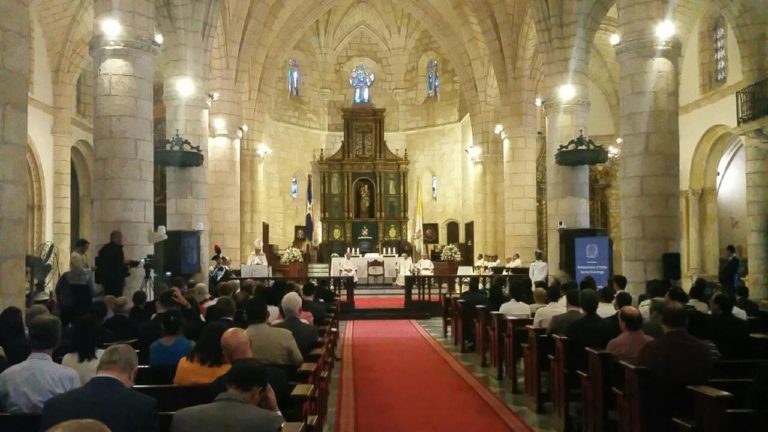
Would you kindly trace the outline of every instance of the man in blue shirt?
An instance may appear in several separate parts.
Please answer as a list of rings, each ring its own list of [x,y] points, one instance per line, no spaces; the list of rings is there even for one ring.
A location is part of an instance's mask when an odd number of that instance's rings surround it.
[[[29,324],[29,341],[31,353],[26,360],[5,370],[0,376],[0,406],[5,413],[22,413],[39,414],[47,400],[54,396],[76,388],[80,385],[80,380],[77,372],[70,368],[54,363],[51,354],[61,341],[61,323],[59,319],[51,314],[34,318]]]

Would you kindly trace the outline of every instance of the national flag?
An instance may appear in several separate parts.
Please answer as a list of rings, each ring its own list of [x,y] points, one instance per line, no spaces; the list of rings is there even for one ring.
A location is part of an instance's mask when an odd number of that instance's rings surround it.
[[[422,253],[424,248],[423,239],[423,234],[422,230],[423,226],[423,219],[422,198],[420,176],[417,180],[417,198],[416,217],[415,222],[413,244],[414,242],[414,252],[420,254]]]
[[[306,239],[311,242],[313,240],[314,224],[314,218],[312,202],[312,175],[308,173],[307,192],[306,217],[304,230]]]

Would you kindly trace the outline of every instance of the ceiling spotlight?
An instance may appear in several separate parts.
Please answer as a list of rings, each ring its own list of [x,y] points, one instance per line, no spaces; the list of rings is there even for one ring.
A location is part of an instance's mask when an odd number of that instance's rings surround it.
[[[177,79],[175,86],[177,91],[180,96],[184,97],[188,97],[192,95],[195,91],[195,86],[194,82],[191,78],[187,77],[182,77]]]
[[[576,89],[574,85],[570,84],[564,84],[559,87],[558,92],[559,99],[562,101],[569,101],[576,97]]]
[[[663,41],[667,41],[675,35],[676,30],[674,22],[670,20],[665,20],[656,25],[655,32],[658,39]]]
[[[108,39],[114,39],[118,37],[122,32],[122,27],[120,23],[117,19],[113,18],[105,18],[100,25],[101,30]]]
[[[495,126],[494,133],[496,134],[500,134],[503,130],[504,129],[502,124],[496,124]]]
[[[162,45],[164,41],[164,36],[160,33],[156,33],[154,37],[154,43],[158,46]]]
[[[614,46],[618,45],[621,41],[621,36],[618,34],[615,33],[610,35],[609,40],[610,45]]]

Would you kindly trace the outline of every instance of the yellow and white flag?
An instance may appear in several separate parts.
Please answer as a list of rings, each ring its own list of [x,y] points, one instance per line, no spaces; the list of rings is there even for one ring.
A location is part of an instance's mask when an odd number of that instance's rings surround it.
[[[423,220],[422,197],[420,177],[417,180],[417,195],[416,214],[413,239],[414,253],[417,254],[422,254],[424,249],[423,234]]]

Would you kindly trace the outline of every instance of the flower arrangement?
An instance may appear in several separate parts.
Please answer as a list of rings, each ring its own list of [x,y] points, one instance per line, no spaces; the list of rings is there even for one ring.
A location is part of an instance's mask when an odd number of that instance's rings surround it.
[[[340,255],[336,253],[332,253],[331,256],[331,258],[338,258],[339,256]]]
[[[441,261],[451,261],[456,262],[461,261],[462,257],[461,258],[461,253],[456,245],[450,244],[443,248],[441,255]]]
[[[300,250],[294,247],[288,247],[283,253],[281,257],[281,264],[302,263],[303,261],[303,256]]]

